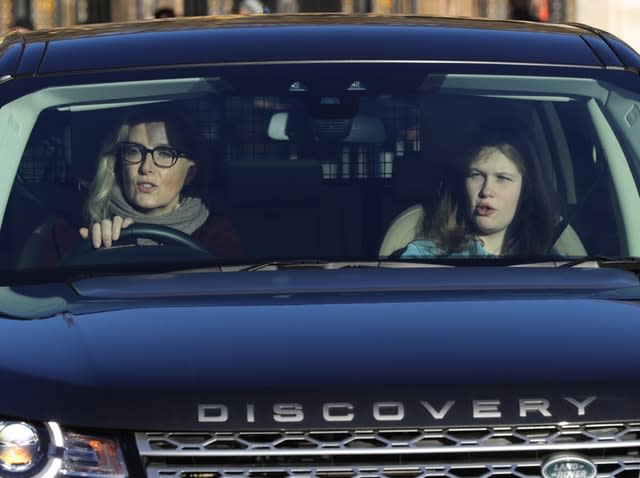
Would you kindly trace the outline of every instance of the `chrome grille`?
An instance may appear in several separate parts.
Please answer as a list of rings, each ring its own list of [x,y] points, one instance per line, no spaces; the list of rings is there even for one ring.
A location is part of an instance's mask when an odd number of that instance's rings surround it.
[[[137,433],[136,438],[140,454],[145,464],[149,478],[417,478],[437,477],[456,478],[514,476],[524,478],[540,477],[543,460],[557,452],[577,453],[590,459],[597,467],[598,477],[635,478],[640,477],[640,423],[584,423],[540,426],[433,428],[426,429],[241,432]]]

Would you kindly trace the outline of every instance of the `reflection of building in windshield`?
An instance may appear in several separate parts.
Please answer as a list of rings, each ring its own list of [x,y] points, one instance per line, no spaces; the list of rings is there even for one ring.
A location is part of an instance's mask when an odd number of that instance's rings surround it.
[[[81,24],[152,19],[157,8],[172,8],[177,16],[221,15],[231,12],[234,0],[201,0],[197,1],[175,0],[138,0],[134,3],[127,0],[3,0],[0,4],[0,32],[6,31],[14,18],[30,18],[38,29]],[[281,13],[331,11],[347,13],[368,12],[383,14],[417,14],[441,16],[483,17],[501,19],[509,18],[509,0],[311,0],[262,0],[263,5],[273,13]],[[563,23],[568,22],[586,23],[616,34],[636,48],[640,50],[640,31],[633,27],[640,21],[640,3],[621,0],[610,0],[606,2],[595,2],[591,0],[530,0],[535,15],[543,21]]]
[[[178,17],[189,16],[217,15],[230,13],[242,3],[246,3],[247,13],[254,13],[255,6],[259,4],[267,11],[273,13],[316,12],[424,14],[442,16],[472,16],[496,18],[508,18],[508,0],[319,0],[199,0],[195,1],[177,0],[138,0],[134,3],[127,0],[3,0],[0,4],[0,31],[5,31],[11,23],[12,19],[21,17],[30,18],[37,28],[45,28],[80,24],[125,21],[154,18],[154,13],[159,9],[171,9]],[[553,21],[569,21],[580,19],[576,15],[576,10],[598,9],[589,5],[596,3],[589,0],[533,0],[534,9],[539,17]]]

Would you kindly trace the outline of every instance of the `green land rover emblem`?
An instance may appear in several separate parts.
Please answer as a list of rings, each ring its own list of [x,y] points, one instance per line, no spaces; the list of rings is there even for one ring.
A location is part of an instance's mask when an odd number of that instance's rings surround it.
[[[542,476],[545,478],[594,478],[597,472],[596,466],[589,460],[579,456],[572,455],[553,456],[542,464]]]

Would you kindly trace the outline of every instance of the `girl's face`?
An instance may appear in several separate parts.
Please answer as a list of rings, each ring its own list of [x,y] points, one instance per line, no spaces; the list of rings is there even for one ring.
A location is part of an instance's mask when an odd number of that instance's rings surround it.
[[[185,157],[180,157],[172,167],[166,168],[159,167],[153,162],[151,153],[146,153],[140,163],[132,164],[122,160],[122,178],[124,193],[131,205],[145,214],[154,215],[162,215],[173,211],[179,204],[181,191],[184,185],[192,179],[195,172],[195,162]],[[130,129],[128,137],[128,142],[137,143],[149,149],[161,146],[176,147],[170,144],[165,123],[158,120],[158,122],[144,122],[133,125]]]
[[[487,147],[481,149],[469,165],[465,185],[467,196],[469,214],[479,238],[483,240],[485,249],[490,253],[501,254],[504,237],[507,229],[515,217],[522,188],[522,173],[516,164],[496,147]]]

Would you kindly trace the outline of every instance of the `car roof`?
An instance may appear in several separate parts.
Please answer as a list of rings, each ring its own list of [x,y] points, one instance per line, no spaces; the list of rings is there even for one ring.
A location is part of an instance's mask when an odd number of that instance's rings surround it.
[[[229,63],[284,62],[344,62],[373,61],[489,63],[572,66],[598,68],[640,68],[640,59],[632,49],[611,35],[583,25],[562,25],[531,22],[502,21],[482,19],[405,16],[322,14],[300,14],[290,15],[271,14],[246,16],[186,17],[170,19],[90,25],[36,31],[24,34],[13,32],[0,38],[0,77],[55,75],[83,71],[156,68],[168,65],[197,65]]]

